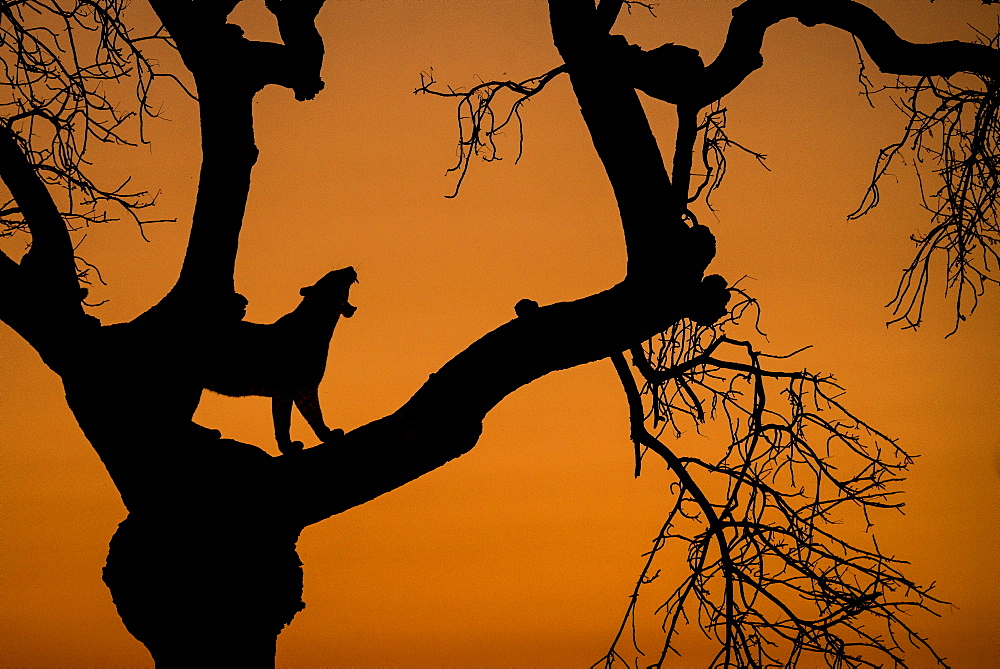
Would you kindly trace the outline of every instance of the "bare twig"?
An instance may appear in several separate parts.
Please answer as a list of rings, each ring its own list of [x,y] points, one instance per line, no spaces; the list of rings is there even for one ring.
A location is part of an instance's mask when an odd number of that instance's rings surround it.
[[[727,170],[726,149],[734,148],[750,156],[764,168],[769,170],[765,162],[766,155],[748,148],[742,144],[731,139],[726,132],[727,118],[727,109],[716,103],[706,110],[698,129],[701,139],[701,160],[704,170],[704,174],[696,175],[702,179],[689,198],[689,202],[693,202],[703,197],[705,204],[710,210],[714,210],[711,204],[711,196],[721,185]]]

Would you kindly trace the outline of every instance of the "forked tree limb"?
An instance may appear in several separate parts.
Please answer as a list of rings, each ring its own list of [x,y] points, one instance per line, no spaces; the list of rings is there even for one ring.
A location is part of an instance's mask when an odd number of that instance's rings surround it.
[[[733,10],[733,17],[724,47],[714,62],[706,67],[702,84],[688,94],[694,103],[704,107],[720,99],[733,90],[751,73],[763,65],[761,50],[766,30],[786,18],[795,18],[808,27],[823,24],[841,29],[857,37],[877,67],[884,73],[902,75],[933,76],[949,76],[959,72],[972,72],[994,79],[1000,76],[1000,53],[985,45],[953,41],[924,44],[910,42],[898,36],[893,28],[873,10],[853,0],[748,0]]]
[[[184,63],[198,81],[250,89],[256,92],[268,85],[274,84],[294,89],[298,99],[309,99],[323,86],[319,78],[324,53],[323,42],[315,23],[317,15],[326,0],[269,0],[265,6],[276,18],[282,43],[247,40],[239,26],[226,23],[226,18],[239,1],[226,0],[222,2],[193,2],[189,0],[150,0],[150,4],[175,42]]]
[[[619,84],[611,65],[614,61],[605,27],[591,3],[568,0],[549,0],[555,41],[566,61],[581,108],[602,161],[615,188],[621,210],[629,257],[629,280],[607,291],[574,302],[542,307],[491,332],[446,364],[398,412],[349,433],[343,442],[307,450],[298,460],[288,459],[283,466],[296,470],[291,479],[300,483],[296,505],[309,523],[373,498],[470,449],[479,435],[479,421],[506,395],[549,372],[608,357],[665,328],[683,314],[684,285],[676,285],[675,304],[656,304],[651,293],[643,293],[638,276],[663,278],[672,259],[685,251],[683,244],[645,246],[639,241],[660,234],[649,230],[665,226],[663,212],[669,209],[671,184],[642,109],[631,87]],[[374,474],[350,499],[330,494],[330,488],[349,489],[344,477],[353,477],[360,469]]]
[[[592,3],[575,0],[549,0],[553,39],[568,68],[572,85],[595,147],[614,190],[622,222],[628,257],[628,276],[638,278],[654,274],[665,253],[675,252],[676,238],[685,227],[676,215],[675,197],[662,155],[635,90],[618,69],[616,56],[617,41],[609,36]]]
[[[183,61],[193,75],[198,86],[202,144],[202,165],[188,248],[176,286],[153,313],[169,312],[179,304],[187,308],[201,301],[201,311],[231,294],[240,234],[250,187],[251,172],[258,155],[253,129],[252,102],[256,93],[271,83],[292,88],[299,99],[312,98],[322,85],[319,75],[323,54],[323,42],[315,26],[315,18],[324,0],[272,0],[267,7],[277,17],[284,45],[247,40],[237,26],[225,24],[225,17],[237,3],[193,3],[188,0],[151,0],[151,4],[175,41]]]
[[[668,248],[665,254],[655,240],[662,229],[661,221],[649,221],[663,208],[669,180],[633,89],[616,85],[612,95],[602,94],[597,84],[606,71],[580,72],[578,77],[590,93],[580,102],[586,109],[603,104],[590,123],[605,130],[622,127],[619,106],[624,106],[637,127],[646,126],[631,148],[658,162],[659,182],[649,183],[644,165],[633,166],[627,149],[616,152],[618,188],[632,189],[641,206],[623,198],[624,217],[629,221],[629,254],[641,262],[625,281],[601,293],[572,302],[534,309],[488,334],[442,367],[397,413],[348,433],[340,440],[291,457],[275,459],[267,468],[279,479],[272,481],[292,523],[309,524],[371,499],[413,479],[475,446],[483,418],[498,402],[518,388],[553,371],[599,360],[669,327],[689,308],[696,281],[678,282],[676,292],[663,290],[672,281],[670,257],[681,250]],[[129,509],[141,507],[156,486],[142,485],[147,458],[163,457],[155,451],[131,450],[128,436],[143,429],[149,409],[130,405],[125,413],[135,420],[111,434],[102,415],[107,403],[88,381],[93,375],[82,373],[69,394],[75,412],[121,488],[127,488]],[[199,206],[235,207],[241,215],[245,199],[226,201],[219,191],[235,194],[239,185],[248,184],[252,156],[240,156],[252,143],[249,93],[235,101],[216,90],[201,92],[202,124],[214,123],[223,133],[205,136],[205,162],[233,160],[217,179],[232,179],[211,188],[207,178],[200,183]],[[238,234],[219,235],[219,221],[199,213],[189,247],[220,287],[236,248]],[[184,362],[182,354],[175,365],[161,365],[164,381],[151,376],[156,392],[164,393]],[[121,326],[122,342],[139,345],[127,332],[165,337],[159,330],[138,323]],[[193,291],[203,286],[197,263],[184,265]],[[226,257],[214,257],[204,250],[224,242],[231,244]],[[165,448],[176,440],[165,425],[160,431]],[[240,111],[243,136],[234,132],[233,110]],[[173,452],[170,459],[188,463],[187,449]],[[218,216],[228,216],[233,229],[239,217],[220,209]],[[122,344],[109,345],[109,351],[121,356]],[[161,476],[162,465],[148,470],[155,477]],[[228,448],[205,443],[198,449]],[[188,448],[203,440],[192,435]],[[225,150],[226,142],[237,152],[235,156]],[[179,436],[184,426],[171,427]],[[639,185],[623,183],[634,177]],[[145,403],[166,406],[166,401]],[[239,180],[231,175],[241,169]]]

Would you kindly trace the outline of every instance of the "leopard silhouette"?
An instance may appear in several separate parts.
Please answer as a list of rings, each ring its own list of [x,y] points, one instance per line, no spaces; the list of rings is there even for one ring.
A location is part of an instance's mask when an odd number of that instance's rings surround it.
[[[359,280],[353,266],[330,272],[313,285],[301,289],[302,302],[293,310],[270,325],[239,321],[223,331],[213,354],[206,359],[204,387],[219,394],[234,397],[257,396],[271,397],[274,432],[280,453],[286,454],[302,451],[303,444],[290,438],[291,409],[294,404],[320,440],[325,442],[343,434],[343,430],[329,430],[324,420],[318,398],[318,387],[324,375],[332,334],[341,316],[351,318],[357,309],[348,302],[350,287]],[[241,295],[241,309],[245,312],[246,300]]]

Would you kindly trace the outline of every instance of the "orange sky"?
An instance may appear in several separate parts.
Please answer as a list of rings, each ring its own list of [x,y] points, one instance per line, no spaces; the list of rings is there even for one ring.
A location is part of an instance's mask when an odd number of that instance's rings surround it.
[[[502,163],[475,164],[459,198],[445,199],[454,182],[443,174],[453,159],[454,121],[450,102],[412,95],[420,71],[433,66],[438,80],[459,85],[483,78],[536,75],[556,64],[543,0],[330,0],[320,18],[327,45],[326,89],[313,103],[296,103],[287,90],[267,90],[256,103],[260,160],[255,171],[237,274],[237,288],[250,298],[249,319],[270,322],[297,304],[298,290],[333,268],[353,264],[362,279],[351,295],[359,313],[338,327],[321,396],[330,425],[350,429],[394,410],[438,367],[480,335],[512,317],[514,303],[525,296],[543,303],[577,298],[616,283],[624,274],[623,244],[612,197],[564,79],[526,106],[526,155],[516,167],[512,134]],[[934,296],[928,325],[917,333],[883,327],[899,271],[911,256],[908,234],[926,225],[906,166],[877,211],[860,221],[844,222],[861,197],[879,147],[895,139],[903,121],[886,99],[873,111],[860,95],[852,40],[832,29],[785,23],[768,33],[764,67],[727,99],[731,136],[768,155],[769,173],[735,154],[717,203],[718,219],[702,214],[720,242],[713,270],[733,279],[746,274],[764,306],[764,326],[776,351],[814,344],[801,363],[834,374],[849,389],[848,405],[922,456],[909,476],[906,516],[885,516],[879,534],[882,548],[911,561],[910,575],[956,605],[936,619],[924,615],[914,623],[956,667],[984,667],[1000,656],[1000,592],[994,547],[1000,537],[1000,362],[997,355],[1000,303],[994,293],[959,333],[947,340],[951,306]],[[305,566],[307,607],[278,640],[281,667],[582,667],[602,657],[616,629],[646,549],[669,503],[668,478],[655,464],[634,481],[625,402],[609,361],[548,376],[508,398],[487,418],[483,438],[471,453],[391,494],[306,530],[299,545]],[[123,628],[100,577],[108,540],[125,512],[115,490],[64,406],[57,378],[4,326],[0,342],[0,667],[150,666],[149,655]],[[137,316],[169,287],[179,269],[196,178],[197,140],[193,106],[164,85],[161,94],[167,122],[153,124],[152,145],[119,156],[105,169],[161,191],[160,213],[181,222],[147,227],[148,244],[127,224],[92,230],[83,248],[111,285],[92,294],[112,301],[93,312],[109,323]],[[656,20],[637,14],[623,25],[645,47],[669,41],[697,47],[708,60],[719,50],[733,1],[663,0]],[[911,40],[970,39],[969,23],[989,30],[998,12],[968,0],[888,0],[870,3]],[[203,401],[197,419],[234,438],[272,448],[268,400],[212,397]],[[649,106],[656,127],[669,131],[671,109]],[[262,4],[251,0],[246,26],[253,34]],[[695,650],[675,666],[699,666]]]

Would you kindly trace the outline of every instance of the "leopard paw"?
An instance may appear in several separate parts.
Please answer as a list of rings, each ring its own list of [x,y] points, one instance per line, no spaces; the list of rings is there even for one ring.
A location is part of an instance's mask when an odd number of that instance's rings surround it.
[[[286,455],[301,452],[304,448],[303,442],[297,441],[288,441],[290,442],[280,443],[278,445],[279,450],[282,455]]]

